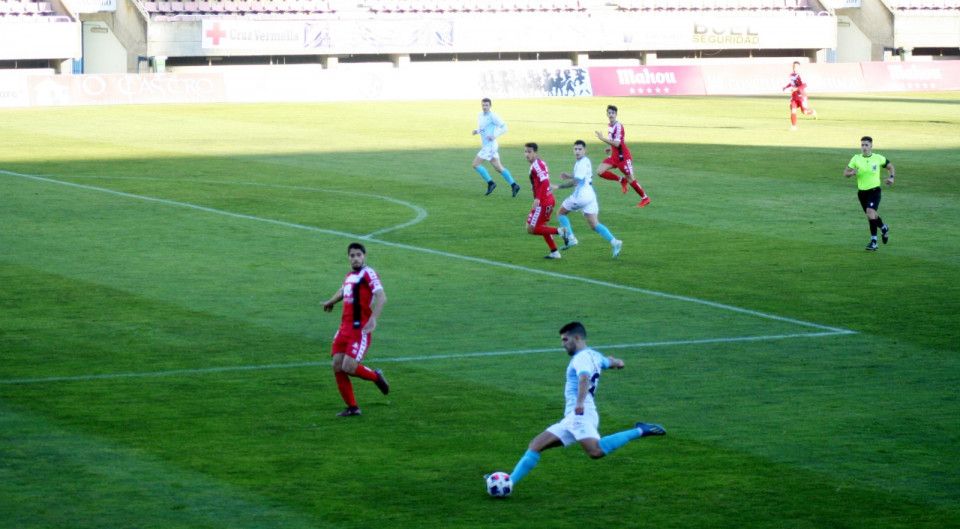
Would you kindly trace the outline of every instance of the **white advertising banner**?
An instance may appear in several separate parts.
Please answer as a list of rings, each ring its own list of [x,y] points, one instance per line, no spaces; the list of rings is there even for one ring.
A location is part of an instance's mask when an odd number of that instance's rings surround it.
[[[452,42],[452,23],[448,21],[416,20],[399,25],[391,21],[274,21],[231,19],[203,19],[201,23],[201,48],[206,51],[244,51],[302,53],[371,53],[448,52]]]
[[[203,19],[199,25],[197,55],[254,53],[267,54],[379,54],[402,53],[540,52],[582,50],[673,50],[772,49],[819,49],[836,47],[836,18],[831,16],[803,16],[747,17],[724,14],[671,15],[654,13],[643,16],[595,19],[545,15],[535,17],[521,16],[498,19],[496,26],[469,19],[424,18],[409,20],[342,20],[286,21],[230,19]]]

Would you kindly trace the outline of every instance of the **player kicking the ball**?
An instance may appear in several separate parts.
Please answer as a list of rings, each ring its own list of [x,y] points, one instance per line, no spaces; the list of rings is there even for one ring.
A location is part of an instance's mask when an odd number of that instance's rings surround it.
[[[586,345],[586,328],[579,322],[570,322],[559,330],[564,349],[572,357],[566,370],[565,398],[566,402],[564,418],[535,437],[529,444],[528,449],[518,462],[510,475],[513,485],[517,485],[538,463],[543,451],[551,448],[570,445],[577,441],[592,460],[602,458],[631,441],[642,437],[666,435],[662,425],[638,422],[634,428],[600,438],[598,430],[599,419],[594,400],[601,372],[606,369],[624,369],[624,361],[611,356],[605,356]]]

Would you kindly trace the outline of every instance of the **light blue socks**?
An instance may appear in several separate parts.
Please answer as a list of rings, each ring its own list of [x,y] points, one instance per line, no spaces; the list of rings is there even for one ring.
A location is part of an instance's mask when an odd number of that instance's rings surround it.
[[[511,186],[515,184],[515,181],[512,176],[509,170],[504,167],[502,174],[502,176],[507,183],[511,185]]]
[[[481,165],[474,168],[480,175],[484,180],[486,182],[491,182],[492,180],[486,168]]]
[[[538,464],[541,456],[538,452],[531,450],[527,450],[523,456],[518,462],[510,475],[512,483],[515,485]]]
[[[636,428],[631,429],[606,436],[600,439],[599,444],[605,455],[608,455],[615,450],[623,446],[633,440],[641,437],[641,432]]]
[[[558,218],[560,225],[565,228],[568,232],[570,236],[573,236],[573,230],[569,219],[567,215],[559,215]]]
[[[608,242],[613,241],[614,237],[610,231],[602,223],[598,223],[595,229],[596,232],[604,238]]]

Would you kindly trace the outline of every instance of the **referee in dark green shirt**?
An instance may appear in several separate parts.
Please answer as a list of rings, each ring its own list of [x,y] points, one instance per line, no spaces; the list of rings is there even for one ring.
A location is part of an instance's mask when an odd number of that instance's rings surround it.
[[[878,247],[877,242],[878,228],[881,233],[883,244],[887,243],[889,239],[889,227],[882,221],[877,212],[881,198],[881,185],[880,168],[886,168],[888,175],[885,184],[890,185],[894,184],[895,170],[894,165],[885,156],[872,152],[873,139],[869,136],[863,136],[861,140],[861,153],[853,156],[844,171],[844,177],[857,176],[858,196],[859,200],[869,222],[871,239],[865,249],[869,251],[876,251]]]

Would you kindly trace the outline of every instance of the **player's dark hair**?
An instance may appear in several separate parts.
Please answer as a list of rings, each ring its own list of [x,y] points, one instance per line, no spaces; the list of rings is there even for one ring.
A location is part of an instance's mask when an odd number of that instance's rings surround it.
[[[861,142],[866,141],[870,142],[872,145],[873,141],[873,138],[869,136],[863,136],[860,140]]]
[[[347,253],[349,254],[351,250],[358,249],[365,255],[366,254],[366,250],[364,246],[360,243],[358,242],[353,242],[348,245],[348,249]]]
[[[585,339],[587,335],[585,328],[582,323],[575,321],[567,324],[562,327],[559,332],[560,336],[565,334],[570,335],[579,336]]]
[[[490,98],[486,98],[486,97],[481,100],[481,103],[490,103],[492,106],[492,102]]]
[[[534,142],[530,142],[525,144],[525,148],[529,148],[530,149],[534,152],[538,152],[538,144]]]
[[[616,113],[618,113],[618,107],[612,104],[607,106],[607,111],[612,110]]]
[[[801,63],[799,61],[795,61],[791,64],[796,65],[800,65]]]
[[[578,146],[578,145],[583,147],[586,148],[586,143],[582,140],[579,139],[574,142],[574,146]]]

